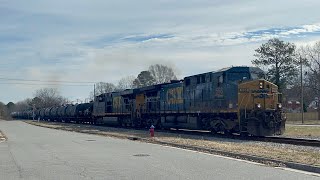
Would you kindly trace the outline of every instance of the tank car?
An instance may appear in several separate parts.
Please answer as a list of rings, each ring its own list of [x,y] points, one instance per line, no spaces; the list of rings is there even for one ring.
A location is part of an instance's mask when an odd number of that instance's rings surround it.
[[[78,120],[76,118],[76,106],[78,105],[74,105],[70,104],[71,105],[67,105],[65,109],[65,112],[64,121],[71,122],[69,121],[74,121],[78,122]]]
[[[66,106],[62,106],[58,108],[57,113],[57,120],[59,121],[63,121],[65,118],[65,114]]]
[[[75,118],[80,122],[85,122],[94,123],[92,117],[92,115],[93,103],[82,103],[84,104],[80,104],[76,105],[75,114]]]

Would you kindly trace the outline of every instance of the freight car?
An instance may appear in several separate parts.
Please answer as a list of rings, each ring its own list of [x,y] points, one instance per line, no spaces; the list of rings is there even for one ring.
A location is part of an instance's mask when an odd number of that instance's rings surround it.
[[[80,112],[86,112],[86,116],[79,117],[80,111],[74,112],[80,104],[75,107],[58,107],[58,115],[60,120],[64,119],[68,121],[84,122],[99,123],[127,127],[148,127],[153,124],[158,128],[166,128],[208,130],[212,131],[213,133],[222,132],[227,134],[232,133],[237,133],[245,135],[264,136],[269,136],[282,134],[285,129],[285,119],[282,115],[282,108],[279,98],[280,94],[276,85],[261,78],[263,71],[255,67],[230,67],[214,72],[209,72],[186,77],[183,80],[133,89],[129,89],[119,92],[106,93],[95,97],[94,102],[86,105]],[[46,110],[40,110],[39,113],[40,118],[48,118],[45,115]]]

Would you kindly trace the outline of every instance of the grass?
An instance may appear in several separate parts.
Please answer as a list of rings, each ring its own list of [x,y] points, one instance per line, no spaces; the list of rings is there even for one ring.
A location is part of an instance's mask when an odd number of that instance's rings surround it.
[[[304,123],[302,124],[308,125],[320,125],[320,120],[304,120]],[[303,123],[301,122],[303,121],[292,121],[288,120],[287,119],[286,124],[299,124],[299,125]]]
[[[211,137],[206,137],[191,135],[180,134],[161,132],[156,132],[156,136],[154,139],[164,142],[180,144],[181,145],[186,145],[195,147],[202,147],[214,149],[224,151],[258,156],[268,158],[301,163],[313,165],[320,166],[320,149],[304,148],[298,148],[294,146],[279,145],[273,146],[268,143],[258,143],[245,141],[237,141],[229,139],[223,139]],[[28,121],[28,123],[39,126],[71,131],[74,131],[84,133],[96,134],[106,136],[120,138],[138,137],[143,138],[149,138],[148,130],[141,130],[127,129],[106,127],[75,124],[54,123],[42,122],[39,123],[37,122]],[[153,142],[151,139],[146,142]],[[290,128],[289,132],[294,131]]]
[[[4,134],[3,134],[1,130],[0,131],[0,142],[6,140],[6,138]]]
[[[290,136],[307,137],[315,137],[319,138],[320,136],[320,126],[293,126],[287,125],[286,127],[285,136]]]
[[[278,146],[274,147],[270,146],[266,146],[253,143],[234,143],[222,142],[206,140],[198,140],[187,138],[176,138],[170,137],[168,138],[161,138],[162,141],[174,142],[175,143],[194,146],[199,147],[211,148],[225,151],[253,155],[273,159],[278,159],[284,161],[296,162],[305,164],[309,164],[313,165],[320,166],[320,155],[319,151],[312,151],[290,148],[287,146]]]

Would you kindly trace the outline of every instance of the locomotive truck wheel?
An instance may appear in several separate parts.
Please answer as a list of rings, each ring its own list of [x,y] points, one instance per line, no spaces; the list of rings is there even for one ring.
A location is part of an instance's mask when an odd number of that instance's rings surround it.
[[[233,135],[231,134],[233,133],[229,130],[224,129],[226,130],[224,130],[224,135],[229,136]]]
[[[210,130],[211,134],[217,134],[217,131],[213,128]]]
[[[240,135],[242,137],[248,137],[249,135],[249,133],[247,132],[241,132]]]

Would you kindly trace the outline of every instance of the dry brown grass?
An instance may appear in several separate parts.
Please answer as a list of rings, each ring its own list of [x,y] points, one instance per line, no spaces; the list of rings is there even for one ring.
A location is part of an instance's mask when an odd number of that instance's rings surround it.
[[[314,137],[319,138],[320,136],[320,126],[293,126],[287,125],[286,127],[285,136],[290,136],[307,137]]]
[[[155,140],[163,142],[173,143],[197,147],[203,147],[218,150],[237,153],[252,155],[268,158],[301,163],[320,166],[320,150],[314,149],[293,148],[292,146],[282,146],[278,144],[277,146],[269,146],[264,143],[258,143],[238,141],[224,139],[212,138],[190,135],[179,134],[160,132],[156,132]],[[85,133],[96,134],[120,138],[136,137],[143,138],[148,138],[149,136],[148,131],[127,129],[123,129],[106,127],[83,125],[73,124],[51,123],[43,122],[27,122],[29,123],[40,126],[72,131],[75,131]],[[148,141],[152,143],[152,140]]]
[[[6,136],[3,134],[1,130],[0,131],[0,142],[6,140]]]
[[[287,161],[296,162],[320,166],[320,151],[313,151],[294,149],[289,149],[291,148],[276,146],[278,147],[267,146],[256,144],[248,144],[221,142],[206,140],[199,140],[180,138],[173,138],[169,137],[167,138],[157,138],[161,140],[161,141],[177,143],[185,145],[190,145],[200,147],[211,148],[225,151],[258,156],[267,158],[276,159]]]
[[[304,123],[302,124],[309,125],[320,125],[320,120],[304,120]],[[294,124],[301,125],[302,123],[302,121],[301,120],[297,121],[292,121],[288,120],[287,119],[286,124]]]

